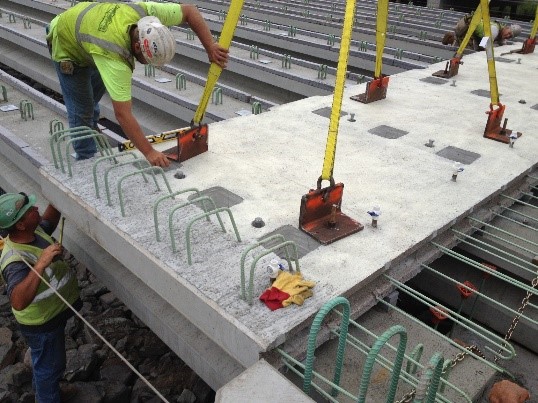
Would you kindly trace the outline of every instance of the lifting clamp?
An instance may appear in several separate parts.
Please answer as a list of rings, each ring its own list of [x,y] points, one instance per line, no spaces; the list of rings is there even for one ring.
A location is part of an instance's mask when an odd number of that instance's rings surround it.
[[[299,219],[299,225],[300,229],[325,245],[362,230],[364,226],[342,213],[341,208],[344,184],[340,183],[335,184],[333,173],[336,144],[345,80],[355,7],[355,0],[348,0],[346,6],[340,52],[336,75],[336,79],[325,155],[322,173],[318,180],[316,189],[311,189],[307,194],[302,196]],[[321,189],[322,180],[329,180],[330,186]]]
[[[509,52],[512,53],[528,54],[534,52],[536,43],[536,37],[538,29],[538,6],[536,9],[536,16],[535,16],[533,25],[530,33],[529,38],[526,39],[523,44],[522,49],[515,51]]]
[[[481,0],[481,13],[483,17],[484,30],[486,35],[484,39],[487,59],[489,77],[491,101],[490,106],[490,110],[486,112],[488,117],[484,133],[484,137],[497,141],[505,143],[510,143],[510,137],[512,130],[506,129],[507,119],[505,119],[502,128],[501,125],[505,109],[505,105],[501,104],[499,100],[499,95],[496,74],[493,45],[491,37],[491,29],[488,0]],[[518,138],[523,134],[517,132],[511,136],[517,135]],[[498,107],[495,110],[494,105]]]
[[[513,132],[512,130],[506,129],[507,121],[509,119],[505,119],[501,128],[501,123],[504,114],[505,106],[500,103],[497,103],[498,108],[496,109],[493,108],[493,104],[490,104],[490,110],[485,113],[488,114],[488,117],[484,133],[484,137],[497,141],[505,143],[510,143],[510,138]],[[523,134],[520,132],[516,132],[515,134],[518,138]]]
[[[452,58],[447,62],[444,70],[440,70],[432,74],[434,76],[447,79],[457,75],[459,71],[459,65],[463,65],[463,62],[461,60],[474,31],[482,19],[482,6],[483,5],[479,4],[471,19],[469,23],[469,27],[458,49]]]
[[[193,119],[189,127],[168,131],[155,135],[145,136],[150,143],[157,143],[174,140],[177,140],[177,146],[171,148],[162,152],[170,159],[179,162],[185,161],[207,151],[208,151],[208,125],[201,123],[215,85],[222,71],[220,66],[212,62],[209,69],[208,76],[204,90]],[[243,6],[244,0],[231,0],[228,12],[224,22],[219,40],[219,45],[225,49],[229,49],[241,12]],[[118,144],[119,152],[134,148],[133,142],[128,141]]]
[[[170,159],[179,162],[181,162],[205,152],[208,151],[208,125],[201,122],[207,108],[208,102],[222,70],[223,69],[213,61],[210,66],[206,83],[204,90],[193,119],[191,122],[191,127],[180,131],[177,136],[177,146],[165,151],[164,154]],[[231,44],[235,29],[239,20],[244,0],[231,0],[228,12],[224,22],[219,40],[219,45],[224,48],[228,49]]]
[[[366,90],[364,94],[360,94],[349,97],[352,99],[364,103],[368,103],[378,101],[386,98],[387,88],[388,90],[389,77],[384,75],[382,77],[376,78],[366,84]]]
[[[457,75],[459,71],[459,66],[464,64],[462,60],[461,62],[461,56],[456,55],[448,61],[447,60],[445,68],[444,70],[440,70],[432,74],[434,76],[447,79]]]
[[[330,186],[321,189],[322,178],[320,177],[317,182],[317,189],[312,189],[306,194],[302,196],[299,221],[300,228],[323,244],[328,244],[364,229],[363,225],[346,215],[342,213],[341,208],[344,185],[343,183],[335,183],[334,179],[330,177]]]
[[[381,73],[382,69],[382,60],[387,30],[388,8],[388,0],[378,0],[377,11],[376,42],[376,62],[373,80],[367,83],[365,93],[349,97],[353,100],[363,103],[370,103],[387,98],[386,97],[389,81],[389,77]]]

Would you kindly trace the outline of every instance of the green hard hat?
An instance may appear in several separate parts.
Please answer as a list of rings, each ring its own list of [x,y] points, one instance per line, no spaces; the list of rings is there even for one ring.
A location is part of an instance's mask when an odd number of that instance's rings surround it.
[[[0,196],[0,228],[3,229],[9,228],[18,222],[23,215],[35,204],[36,200],[35,195],[27,195],[23,193],[7,193]]]

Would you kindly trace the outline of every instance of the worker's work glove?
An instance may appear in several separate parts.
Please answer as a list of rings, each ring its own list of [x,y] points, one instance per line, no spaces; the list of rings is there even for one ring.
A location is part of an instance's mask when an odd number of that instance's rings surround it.
[[[281,271],[272,286],[277,288],[282,291],[287,293],[292,296],[299,294],[315,286],[315,282],[309,281],[304,280],[301,273],[297,273],[293,274],[289,272],[285,271]]]
[[[313,296],[313,292],[309,289],[306,290],[296,295],[290,297],[282,302],[282,306],[285,307],[294,304],[301,306],[307,298]]]
[[[285,271],[280,271],[276,279],[273,283],[271,288],[265,291],[260,298],[272,310],[288,306],[292,304],[302,305],[306,299],[314,295],[310,289],[315,286],[315,282],[304,280],[301,273],[292,273]]]

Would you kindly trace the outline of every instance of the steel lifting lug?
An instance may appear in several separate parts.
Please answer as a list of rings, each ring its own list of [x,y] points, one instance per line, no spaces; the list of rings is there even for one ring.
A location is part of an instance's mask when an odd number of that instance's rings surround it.
[[[505,119],[501,128],[501,121],[503,121],[503,117],[505,109],[505,105],[502,105],[500,102],[497,104],[498,108],[494,109],[493,103],[490,103],[490,110],[485,112],[488,116],[486,127],[484,131],[484,137],[497,141],[502,142],[508,144],[510,143],[510,135],[514,132],[511,130],[506,128],[508,119]],[[523,134],[519,132],[516,132],[517,138],[518,138]]]

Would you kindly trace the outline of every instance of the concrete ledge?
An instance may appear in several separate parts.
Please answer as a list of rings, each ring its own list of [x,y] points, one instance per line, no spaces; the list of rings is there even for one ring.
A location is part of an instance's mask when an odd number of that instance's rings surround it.
[[[291,402],[298,403],[315,402],[311,398],[306,395],[296,386],[265,361],[260,360],[226,385],[217,391],[215,403],[249,403],[253,402],[260,403]]]

